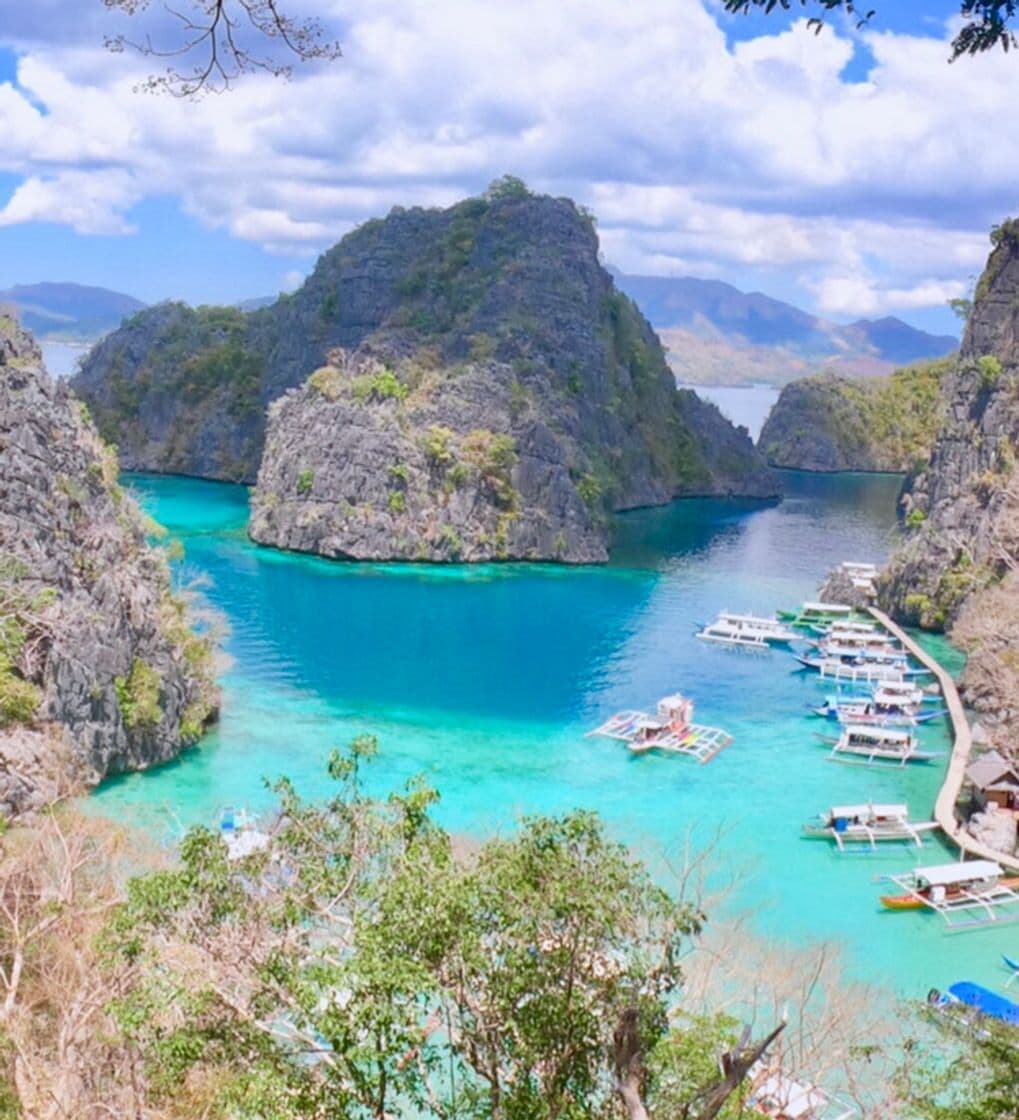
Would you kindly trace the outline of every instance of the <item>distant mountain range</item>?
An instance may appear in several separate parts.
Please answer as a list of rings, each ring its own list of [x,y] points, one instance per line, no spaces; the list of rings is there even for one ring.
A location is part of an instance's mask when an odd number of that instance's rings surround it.
[[[119,326],[124,319],[145,307],[143,302],[131,296],[103,288],[69,283],[42,282],[34,284],[17,285],[0,291],[0,304],[13,305],[17,310],[20,323],[41,340],[81,342],[94,341]]]
[[[687,384],[746,384],[762,382],[780,385],[823,368],[853,376],[881,375],[900,365],[947,354],[958,347],[958,339],[950,335],[932,335],[893,317],[837,324],[760,293],[746,293],[727,283],[690,277],[672,278],[627,275],[615,272],[616,282],[640,307],[662,338],[678,381]]]
[[[952,335],[932,335],[893,317],[841,325],[810,314],[790,304],[759,293],[746,293],[724,282],[687,277],[673,278],[615,274],[617,285],[632,297],[659,333],[668,350],[670,363],[680,384],[725,385],[764,383],[780,385],[823,368],[852,376],[880,375],[902,364],[947,354],[959,346]],[[68,283],[44,282],[14,286],[0,292],[0,303],[16,306],[22,324],[43,341],[94,342],[147,305],[132,296],[104,288]],[[243,301],[236,306],[249,312],[273,303],[270,297]]]

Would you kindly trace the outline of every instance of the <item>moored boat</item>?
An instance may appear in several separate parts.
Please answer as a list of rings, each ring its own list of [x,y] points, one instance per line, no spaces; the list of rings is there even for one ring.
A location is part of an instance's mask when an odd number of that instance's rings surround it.
[[[921,677],[930,675],[930,669],[911,667],[906,659],[883,660],[874,658],[853,658],[849,659],[804,655],[792,654],[802,667],[820,673],[822,677],[842,681],[857,682],[889,681],[898,683],[909,677]]]
[[[993,1019],[1008,1026],[1019,1028],[1019,1004],[980,985],[969,981],[954,983],[945,993],[933,988],[928,994],[927,1001],[929,1007],[958,1025],[971,1029],[981,1029],[987,1019]]]
[[[947,709],[922,709],[915,704],[902,701],[897,693],[887,693],[880,682],[873,690],[870,698],[826,697],[821,705],[808,705],[809,710],[820,717],[839,721],[843,724],[851,723],[895,727],[912,727],[931,721],[946,715]]]
[[[759,649],[788,644],[797,640],[798,635],[774,617],[763,617],[722,611],[714,622],[703,626],[695,636],[701,640],[728,645]]]
[[[855,614],[855,608],[850,605],[815,602],[804,602],[798,610],[778,610],[777,615],[780,620],[801,627],[808,627],[814,624],[830,624],[837,620],[848,620],[853,618]]]
[[[907,842],[922,846],[924,834],[937,829],[937,822],[910,822],[906,804],[866,804],[835,806],[803,824],[802,829],[807,838],[820,838],[833,840],[841,851],[846,843],[864,843],[873,848],[880,842]]]
[[[238,809],[228,806],[220,810],[219,825],[219,833],[226,844],[228,859],[233,860],[242,858],[268,846],[270,838],[268,833],[258,828],[257,821],[243,808]]]
[[[909,762],[926,762],[940,756],[934,752],[920,750],[915,736],[904,730],[863,725],[850,724],[845,726],[841,734],[833,743],[830,756],[832,760],[850,762],[860,759],[864,764],[905,766]],[[832,739],[821,736],[823,742],[831,745]]]
[[[958,930],[1019,920],[1019,876],[1006,877],[998,864],[988,859],[916,868],[911,872],[888,876],[887,880],[899,886],[903,893],[880,896],[881,905],[890,910],[930,909],[940,914],[952,930]]]
[[[722,729],[693,724],[693,701],[677,692],[658,701],[655,714],[630,710],[616,713],[596,729],[588,733],[588,737],[598,736],[622,741],[633,754],[641,754],[656,751],[689,755],[704,764],[732,742],[731,736]]]

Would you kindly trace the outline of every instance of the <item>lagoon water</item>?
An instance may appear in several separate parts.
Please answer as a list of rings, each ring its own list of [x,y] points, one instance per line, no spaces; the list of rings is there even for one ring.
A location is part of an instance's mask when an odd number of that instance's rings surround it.
[[[880,560],[892,546],[898,478],[887,476],[789,476],[786,500],[777,505],[691,499],[618,517],[612,563],[604,568],[504,565],[467,568],[334,563],[257,548],[245,538],[247,494],[241,486],[137,475],[128,480],[146,506],[186,547],[180,580],[204,579],[207,597],[230,621],[222,720],[201,744],[167,767],[108,781],[90,801],[95,811],[167,834],[173,821],[214,823],[221,805],[272,806],[262,778],[286,774],[311,796],[327,790],[324,763],[331,748],[366,730],[379,736],[381,754],[371,768],[371,784],[380,794],[423,772],[442,794],[439,817],[450,830],[480,836],[511,828],[521,814],[591,807],[660,871],[681,857],[689,837],[701,845],[718,836],[714,860],[740,882],[727,906],[752,910],[757,933],[793,945],[827,938],[843,945],[851,974],[915,997],[964,977],[1001,987],[998,953],[1019,951],[1019,927],[949,935],[935,915],[882,912],[875,873],[909,869],[917,861],[909,851],[838,857],[826,843],[800,839],[800,822],[833,803],[868,799],[907,801],[917,818],[929,813],[943,772],[940,763],[900,771],[830,763],[815,733],[833,726],[805,715],[804,706],[824,695],[815,677],[796,672],[788,653],[740,653],[707,646],[692,637],[696,625],[723,607],[767,611],[810,597],[827,568],[839,559]],[[585,738],[585,732],[621,707],[647,707],[676,688],[695,698],[697,721],[726,728],[735,741],[705,767],[679,757],[631,757],[619,743]],[[947,728],[924,728],[924,740],[947,752]],[[920,863],[953,857],[929,845]]]

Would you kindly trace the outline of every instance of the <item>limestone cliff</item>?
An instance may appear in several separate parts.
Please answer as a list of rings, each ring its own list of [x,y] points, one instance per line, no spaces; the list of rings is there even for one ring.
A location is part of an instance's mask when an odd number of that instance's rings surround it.
[[[255,478],[264,441],[263,410],[289,389],[298,389],[340,349],[336,400],[306,388],[275,412],[255,503],[251,534],[262,542],[341,555],[480,559],[492,554],[584,561],[605,558],[605,512],[666,501],[680,494],[773,496],[779,487],[746,436],[692,394],[677,392],[658,338],[599,262],[594,223],[569,200],[535,196],[511,180],[445,210],[396,209],[384,220],[365,223],[323,256],[301,290],[253,314],[165,305],[140,314],[96,349],[75,383],[129,466],[218,477]],[[458,464],[449,478],[428,467],[421,448],[431,427],[449,428]],[[499,487],[483,481],[477,445],[488,437],[509,448]],[[390,468],[408,471],[403,510],[394,496]],[[315,441],[301,439],[303,423],[315,429]]]
[[[879,582],[881,602],[903,620],[934,629],[950,629],[951,636],[970,653],[963,681],[966,699],[978,709],[1003,748],[1015,750],[1011,729],[1019,715],[1019,477],[1016,472],[1016,442],[1019,437],[1019,224],[1009,222],[993,231],[994,247],[978,287],[958,360],[943,382],[944,420],[927,464],[908,480],[902,497],[906,536]]]
[[[769,415],[757,442],[772,466],[821,472],[854,471],[880,471],[906,473],[927,460],[941,421],[940,378],[951,368],[952,360],[940,360],[898,370],[889,376],[862,379],[824,375],[809,377],[786,385]]]
[[[102,442],[83,405],[44,372],[35,343],[8,315],[0,318],[0,812],[8,815],[44,804],[71,780],[91,783],[112,772],[142,768],[167,759],[197,737],[217,706],[209,644],[189,629],[182,604],[172,595],[165,555],[147,542],[147,522],[133,500],[118,487],[116,453]]]

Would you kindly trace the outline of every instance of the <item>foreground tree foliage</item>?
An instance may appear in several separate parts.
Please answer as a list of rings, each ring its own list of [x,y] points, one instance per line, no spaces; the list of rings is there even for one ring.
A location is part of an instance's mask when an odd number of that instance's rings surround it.
[[[670,1031],[669,1016],[681,980],[680,953],[704,920],[694,907],[673,900],[621,846],[606,839],[597,817],[580,811],[558,819],[528,818],[511,839],[493,838],[471,858],[455,858],[450,839],[427,815],[436,794],[416,781],[383,804],[365,797],[360,770],[376,749],[373,738],[362,737],[329,764],[339,790],[325,805],[307,805],[285,780],[277,784],[283,815],[267,849],[236,863],[228,862],[222,841],[208,829],[193,829],[183,842],[181,867],[134,880],[106,939],[111,969],[132,973],[131,989],[113,1002],[114,1018],[143,1064],[143,1086],[155,1101],[195,1116],[329,1117],[412,1115],[473,1118],[596,1117],[618,1115],[620,1090],[612,1060],[617,1025],[626,1019],[634,1031],[634,1089],[668,1106],[717,1093],[719,1056],[730,1040],[728,1021],[691,1033]],[[690,1117],[714,1116],[743,1079],[740,1073],[715,1109],[693,1108]],[[679,1078],[667,1072],[673,1057],[685,1061],[692,1050],[699,1056]]]
[[[1006,51],[1018,44],[1011,25],[1019,10],[1019,0],[960,0],[960,14],[964,23],[952,41],[951,61],[965,55],[977,55],[999,46]],[[747,14],[754,9],[769,14],[777,9],[788,11],[798,6],[811,12],[809,23],[818,32],[828,17],[841,13],[856,21],[858,27],[867,24],[879,14],[869,3],[861,3],[857,0],[723,0],[725,10],[731,14]]]
[[[158,0],[102,0],[108,9],[131,16],[142,16],[149,28],[138,38],[122,34],[106,37],[106,47],[118,53],[130,48],[150,57],[172,60],[162,74],[151,76],[141,88],[186,97],[227,90],[240,76],[258,71],[284,79],[291,77],[294,62],[331,61],[341,56],[340,44],[331,40],[319,19],[289,15],[287,0]],[[184,60],[183,69],[178,69],[177,60]]]
[[[698,907],[671,897],[587,812],[526,819],[513,835],[461,852],[429,815],[437,795],[417,780],[384,802],[365,795],[361,772],[377,746],[367,735],[329,761],[337,792],[325,804],[308,804],[284,779],[276,787],[283,811],[265,849],[231,862],[221,837],[204,827],[190,830],[172,867],[132,846],[106,824],[55,811],[0,838],[0,1120],[16,1118],[310,1118],[428,1116],[464,1120],[609,1120],[747,1120],[746,1072],[782,1032],[782,1024],[757,1042],[728,1014],[684,1012],[680,960],[704,922]],[[1014,1039],[991,1034],[911,1057],[897,1101],[879,1112],[924,1120],[1016,1118]],[[815,1067],[792,1039],[792,1071]],[[797,999],[795,987],[780,981],[774,999]],[[822,972],[806,966],[808,993]],[[803,1036],[805,1025],[792,1020],[789,1033]]]

